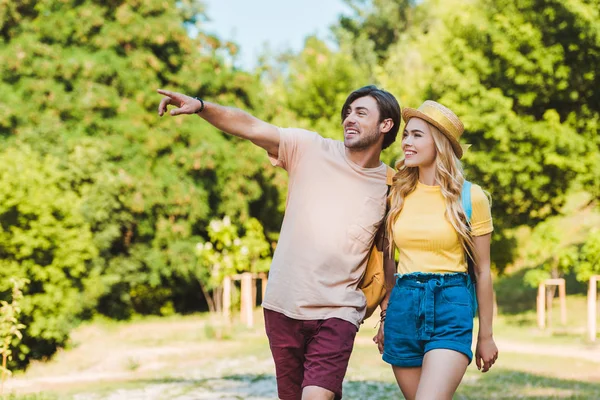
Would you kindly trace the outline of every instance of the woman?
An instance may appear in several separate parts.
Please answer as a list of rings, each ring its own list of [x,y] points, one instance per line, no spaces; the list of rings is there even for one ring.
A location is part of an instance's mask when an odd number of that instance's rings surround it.
[[[470,186],[470,203],[463,207],[464,200],[468,200],[468,185],[463,197],[462,192],[465,182],[460,161],[463,151],[458,141],[465,127],[452,111],[440,104],[432,101],[425,101],[418,109],[404,108],[402,116],[406,124],[403,134],[402,145],[405,158],[396,164],[397,173],[390,194],[390,211],[387,218],[388,235],[399,250],[398,266],[395,285],[382,304],[381,326],[374,340],[383,354],[383,360],[391,364],[400,389],[407,399],[451,399],[473,357],[471,349],[474,316],[478,302],[479,326],[475,358],[478,369],[487,372],[497,359],[498,351],[492,335],[493,293],[490,265],[490,240],[493,229],[489,201],[481,188],[476,185]],[[473,291],[473,280],[468,272],[467,257],[474,259],[473,273],[476,283]]]

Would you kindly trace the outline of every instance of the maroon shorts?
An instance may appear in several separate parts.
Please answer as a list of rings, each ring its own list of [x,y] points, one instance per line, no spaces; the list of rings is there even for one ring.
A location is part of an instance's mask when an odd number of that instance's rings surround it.
[[[334,318],[323,320],[295,320],[275,311],[264,309],[266,331],[275,364],[278,393],[280,400],[301,400],[302,389],[307,386],[317,386],[332,391],[335,395],[335,399],[342,399],[342,385],[358,328],[353,324],[342,319]]]

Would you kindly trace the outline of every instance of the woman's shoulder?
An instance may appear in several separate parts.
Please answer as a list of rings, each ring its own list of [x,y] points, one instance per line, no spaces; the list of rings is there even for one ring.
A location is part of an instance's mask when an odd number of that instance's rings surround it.
[[[480,185],[473,183],[472,182],[471,189],[471,200],[474,205],[477,204],[481,204],[481,205],[485,204],[489,205],[491,202],[491,197],[489,193],[490,192],[485,191]]]

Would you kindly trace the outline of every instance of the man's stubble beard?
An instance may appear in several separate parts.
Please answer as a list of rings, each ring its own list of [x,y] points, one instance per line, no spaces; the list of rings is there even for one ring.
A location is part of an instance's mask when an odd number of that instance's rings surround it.
[[[374,132],[371,132],[367,134],[360,135],[359,139],[348,144],[345,140],[345,145],[349,150],[354,151],[359,151],[367,149],[377,142],[379,139],[380,132],[378,129]]]

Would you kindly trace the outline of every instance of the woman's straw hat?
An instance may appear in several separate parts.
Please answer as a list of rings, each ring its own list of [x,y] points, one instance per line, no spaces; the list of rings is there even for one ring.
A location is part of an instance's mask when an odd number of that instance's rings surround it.
[[[402,117],[406,124],[411,118],[416,117],[425,120],[440,130],[450,141],[457,157],[461,159],[463,155],[463,146],[459,143],[459,139],[464,131],[464,125],[456,115],[448,108],[434,101],[427,100],[417,109],[405,107],[402,111]]]

